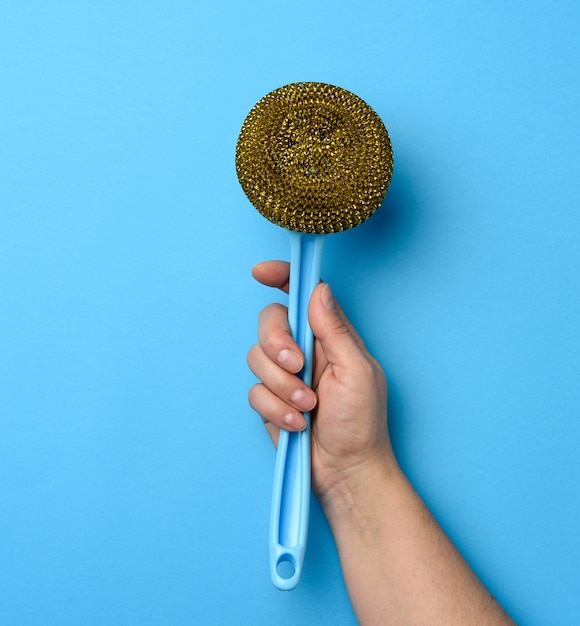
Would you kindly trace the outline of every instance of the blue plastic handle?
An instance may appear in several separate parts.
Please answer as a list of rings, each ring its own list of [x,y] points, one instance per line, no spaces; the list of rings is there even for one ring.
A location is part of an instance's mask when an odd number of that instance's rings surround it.
[[[300,579],[306,546],[310,504],[310,414],[306,414],[307,427],[303,432],[290,432],[281,429],[278,445],[275,469],[270,522],[270,563],[272,583],[281,590],[290,590],[296,587]],[[291,333],[304,354],[304,366],[299,376],[309,387],[312,383],[313,335],[308,322],[308,306],[312,292],[320,280],[320,270],[325,236],[290,231],[291,262],[288,316]]]

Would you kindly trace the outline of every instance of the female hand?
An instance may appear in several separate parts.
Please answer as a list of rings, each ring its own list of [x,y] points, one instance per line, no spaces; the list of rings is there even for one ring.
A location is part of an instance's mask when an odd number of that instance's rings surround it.
[[[383,371],[367,350],[340,308],[334,301],[329,286],[322,283],[313,291],[309,307],[309,321],[315,337],[313,388],[309,390],[295,374],[300,371],[304,358],[290,334],[285,306],[270,304],[259,314],[259,343],[248,352],[248,364],[261,381],[250,390],[250,404],[262,417],[275,443],[281,427],[296,430],[306,426],[300,411],[311,410],[312,484],[320,499],[336,541],[347,589],[360,624],[514,624],[481,583],[442,530],[400,469],[392,452],[386,424],[387,387]],[[256,265],[252,274],[261,283],[288,291],[289,265],[280,261]]]
[[[384,374],[334,300],[329,285],[322,283],[313,291],[309,307],[309,322],[315,337],[312,390],[295,375],[303,366],[304,356],[291,336],[287,318],[287,309],[279,304],[270,304],[259,315],[258,343],[248,352],[248,363],[252,371],[260,380],[249,392],[249,403],[261,416],[272,439],[276,444],[280,428],[300,430],[307,426],[301,411],[311,411],[312,465],[313,488],[323,501],[340,483],[356,481],[390,465],[396,465],[387,431],[387,386]],[[289,263],[272,261],[258,264],[252,271],[254,278],[265,285],[288,291]]]

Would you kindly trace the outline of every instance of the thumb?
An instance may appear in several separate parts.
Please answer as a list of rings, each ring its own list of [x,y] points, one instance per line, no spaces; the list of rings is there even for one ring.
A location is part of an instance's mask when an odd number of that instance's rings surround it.
[[[314,335],[318,340],[327,359],[333,365],[347,367],[352,366],[353,360],[361,357],[361,341],[356,332],[335,301],[329,285],[321,282],[314,290],[310,300],[309,309],[309,323]]]

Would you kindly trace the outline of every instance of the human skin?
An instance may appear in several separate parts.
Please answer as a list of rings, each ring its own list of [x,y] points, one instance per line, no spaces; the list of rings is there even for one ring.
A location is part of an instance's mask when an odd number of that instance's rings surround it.
[[[311,390],[296,375],[303,367],[304,357],[289,330],[286,307],[271,303],[260,313],[257,344],[248,351],[248,365],[260,381],[249,390],[249,403],[260,415],[275,445],[281,428],[301,431],[306,425],[302,412],[311,411],[312,486],[320,501],[336,541],[346,586],[360,625],[403,624],[453,625],[458,624],[514,624],[479,580],[438,524],[402,472],[393,452],[387,426],[387,383],[382,368],[371,355],[335,300],[328,285],[322,282],[313,292],[309,307],[309,322],[315,337],[313,378]],[[264,285],[288,291],[289,265],[279,260],[257,264],[252,271],[254,278]]]

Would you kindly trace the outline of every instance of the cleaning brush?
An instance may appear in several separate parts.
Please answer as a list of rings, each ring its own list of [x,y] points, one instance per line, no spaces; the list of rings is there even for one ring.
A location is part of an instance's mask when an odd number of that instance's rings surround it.
[[[392,177],[393,157],[390,139],[384,124],[372,108],[353,93],[332,85],[315,82],[300,82],[287,85],[268,93],[252,109],[244,121],[236,146],[236,168],[239,181],[249,200],[260,213],[272,222],[288,230],[290,235],[290,286],[288,312],[290,329],[304,356],[304,366],[299,376],[310,387],[312,380],[313,335],[308,324],[308,305],[312,292],[320,280],[320,268],[325,235],[350,229],[368,219],[381,205]],[[299,582],[305,553],[310,505],[310,415],[306,413],[307,428],[299,432],[281,431],[277,449],[270,523],[270,569],[273,585],[284,590],[293,589]]]

